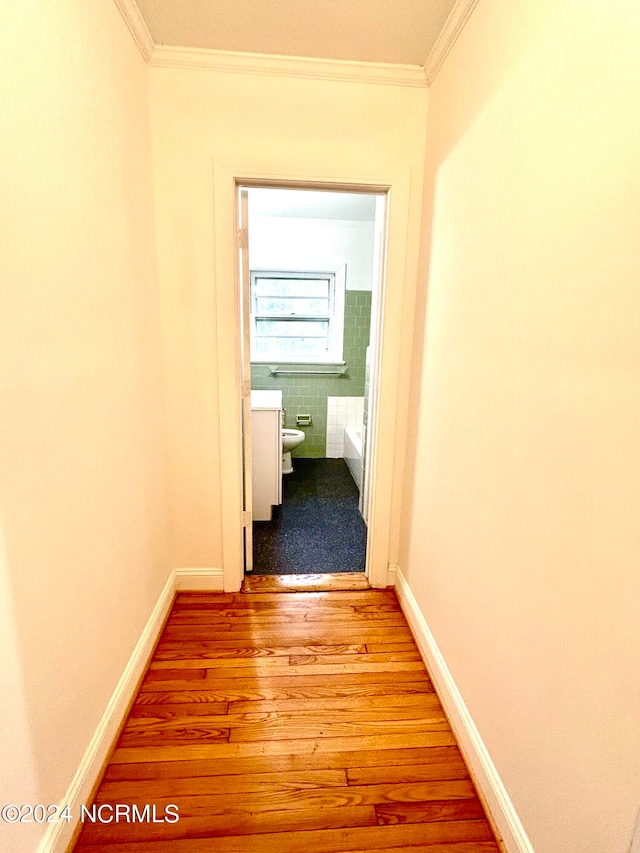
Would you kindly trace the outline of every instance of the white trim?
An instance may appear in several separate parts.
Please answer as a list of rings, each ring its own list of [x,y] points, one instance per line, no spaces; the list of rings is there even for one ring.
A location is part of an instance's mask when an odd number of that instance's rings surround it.
[[[637,817],[634,829],[633,837],[632,837],[628,853],[640,853],[640,812],[639,810]]]
[[[396,581],[397,573],[399,569],[396,564],[388,564],[387,586],[396,586]]]
[[[431,85],[444,61],[462,31],[479,0],[457,0],[424,65],[368,62],[218,50],[167,45],[156,45],[135,0],[113,0],[127,26],[145,62],[155,67],[191,69],[209,69],[221,72],[375,84],[425,88]]]
[[[87,804],[117,735],[163,626],[174,599],[175,583],[174,573],[171,572],[152,612],[116,686],[103,715],[61,802],[60,809],[69,804],[72,820],[48,824],[46,832],[38,848],[38,853],[65,853],[77,828],[81,805]]]
[[[251,365],[272,365],[276,366],[287,365],[295,365],[303,363],[318,366],[334,367],[345,366],[345,361],[320,360],[316,359],[312,360],[307,357],[305,361],[279,358],[280,359],[268,358],[263,359],[253,358],[251,360]],[[273,365],[275,361],[278,365]]]
[[[219,425],[221,447],[225,449],[220,458],[221,474],[224,591],[239,591],[244,576],[242,474],[242,387],[240,295],[237,243],[237,186],[272,186],[371,192],[394,198],[385,208],[384,281],[380,289],[377,311],[378,335],[372,400],[370,456],[370,482],[374,487],[369,497],[369,534],[367,544],[367,578],[373,588],[387,587],[389,549],[392,521],[392,486],[395,470],[393,453],[385,453],[384,448],[394,447],[397,427],[398,383],[406,281],[406,246],[410,207],[411,172],[408,168],[372,170],[348,163],[339,167],[315,166],[284,158],[268,161],[223,159],[213,156],[214,253],[215,265],[213,288],[217,303]]]
[[[145,62],[149,63],[155,48],[155,44],[135,0],[113,0],[127,26]]]
[[[69,804],[72,822],[50,823],[38,849],[38,853],[63,853],[68,849],[77,828],[81,805],[88,804],[122,723],[142,677],[174,600],[175,592],[183,590],[200,591],[221,591],[223,583],[223,569],[209,568],[179,568],[171,571],[150,616],[117,684],[93,736],[61,802],[60,808]]]
[[[494,823],[494,827],[507,853],[535,853],[511,800],[434,637],[401,569],[396,568],[396,590],[399,601],[455,734],[462,752],[473,776],[480,794]]]
[[[223,570],[220,568],[179,568],[174,570],[175,584],[176,591],[216,591],[221,592],[223,589]]]
[[[208,69],[221,72],[327,80],[403,86],[425,88],[427,84],[424,67],[415,65],[363,62],[241,52],[162,45],[156,45],[149,63],[154,67],[193,69]]]
[[[430,86],[466,24],[479,0],[457,0],[444,26],[434,44],[424,65],[426,85]]]

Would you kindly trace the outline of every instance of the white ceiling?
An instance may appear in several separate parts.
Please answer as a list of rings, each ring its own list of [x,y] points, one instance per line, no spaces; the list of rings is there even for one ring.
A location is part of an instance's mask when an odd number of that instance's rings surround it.
[[[249,208],[251,216],[271,216],[375,222],[375,195],[359,193],[347,193],[326,191],[255,188],[249,190]]]
[[[456,0],[137,0],[138,7],[156,44],[231,51],[367,62],[424,65],[432,47],[454,5]]]

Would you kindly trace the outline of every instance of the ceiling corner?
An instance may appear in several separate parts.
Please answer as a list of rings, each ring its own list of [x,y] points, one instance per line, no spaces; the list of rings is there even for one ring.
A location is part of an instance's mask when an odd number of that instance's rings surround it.
[[[145,62],[150,62],[155,46],[154,41],[144,20],[135,0],[114,0],[115,5],[120,13],[128,28]]]
[[[457,0],[426,61],[424,67],[428,87],[431,85],[446,58],[466,24],[479,0]]]

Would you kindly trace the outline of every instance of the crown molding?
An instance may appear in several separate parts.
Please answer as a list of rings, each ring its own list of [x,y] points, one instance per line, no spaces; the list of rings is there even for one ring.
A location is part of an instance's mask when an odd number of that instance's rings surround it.
[[[379,63],[374,63],[286,56],[170,46],[156,46],[149,62],[154,67],[193,69],[209,69],[222,72],[336,81],[368,83],[426,88],[427,84],[425,72],[422,66]]]
[[[155,44],[135,0],[113,0],[146,63],[156,67],[194,69],[208,69],[225,72],[349,82],[355,82],[424,88],[430,86],[467,22],[479,0],[457,0],[426,61],[424,66],[337,60],[193,48]]]
[[[145,62],[148,63],[152,56],[155,46],[154,42],[135,0],[113,0],[127,26]]]
[[[425,63],[424,68],[427,86],[431,85],[446,58],[466,24],[479,0],[457,0]]]

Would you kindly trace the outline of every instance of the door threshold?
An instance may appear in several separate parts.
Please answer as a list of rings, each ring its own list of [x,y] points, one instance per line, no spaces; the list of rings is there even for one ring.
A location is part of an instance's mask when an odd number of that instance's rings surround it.
[[[265,575],[245,575],[241,589],[241,593],[260,593],[283,592],[292,593],[301,592],[369,590],[370,588],[366,575],[360,572],[347,572],[345,573]]]

